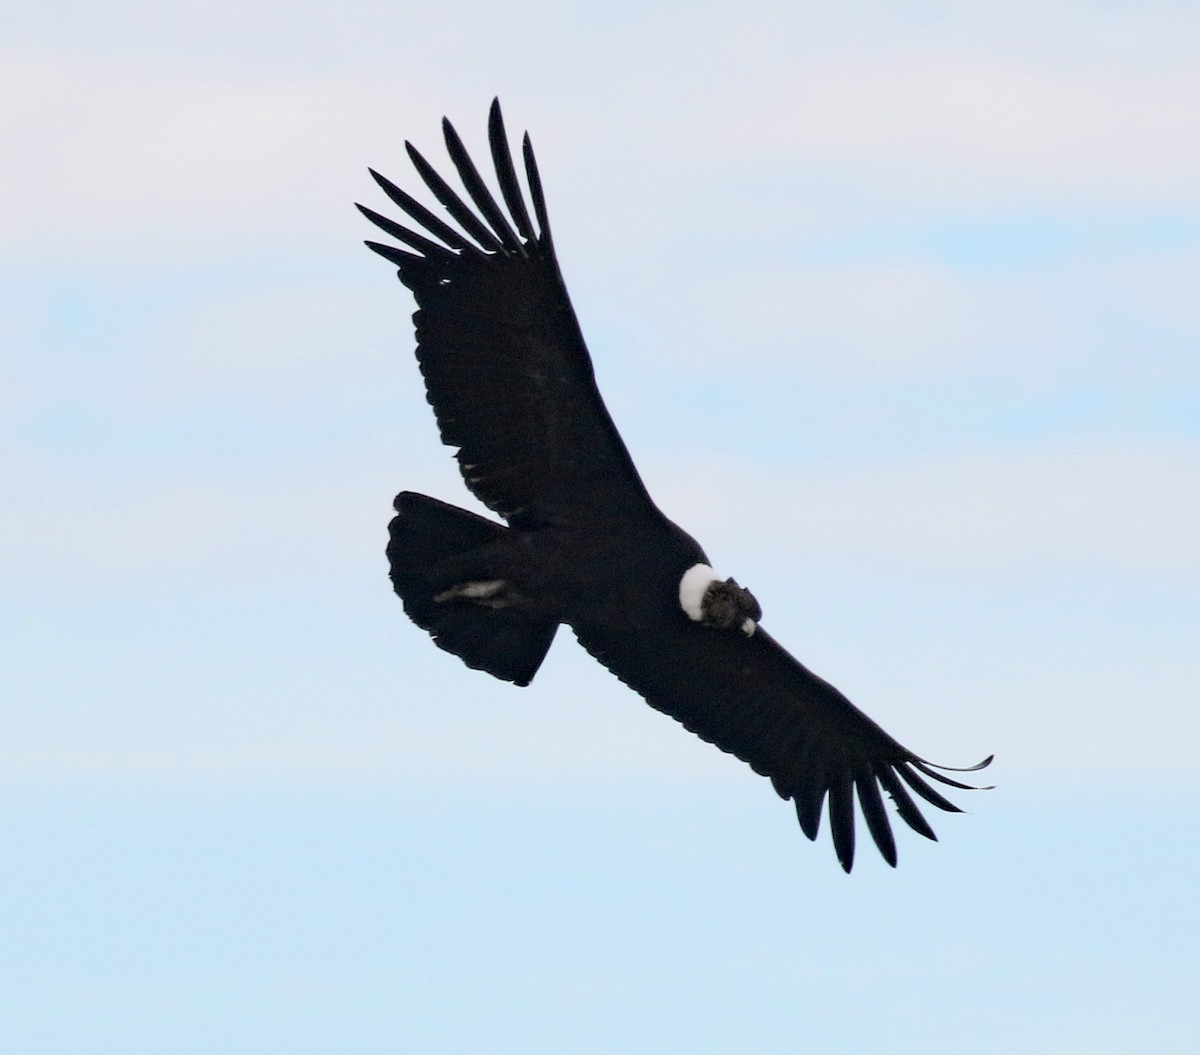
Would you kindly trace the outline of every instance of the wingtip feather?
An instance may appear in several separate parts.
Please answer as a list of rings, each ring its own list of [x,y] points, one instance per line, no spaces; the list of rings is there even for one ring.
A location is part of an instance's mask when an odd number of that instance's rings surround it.
[[[923,758],[914,758],[913,762],[919,762],[937,769],[953,772],[974,772],[979,771],[991,765],[995,758],[995,754],[990,754],[986,758],[972,766],[962,767],[958,767],[935,763]]]
[[[885,860],[893,869],[897,864],[897,848],[877,781],[869,769],[861,766],[854,777],[859,803],[874,843]]]
[[[486,224],[497,240],[497,247],[502,246],[505,250],[525,255],[526,250],[503,211],[499,206],[471,158],[460,136],[449,121],[444,120],[444,136],[447,150],[464,186]]]
[[[819,833],[824,792],[817,793],[807,793],[803,790],[798,789],[793,792],[793,803],[801,829],[807,838],[811,841],[815,841]]]
[[[912,830],[932,841],[938,841],[935,833],[892,768],[885,764],[877,764],[873,769],[880,784],[892,799],[898,814]]]
[[[517,178],[498,97],[493,100],[488,119],[488,136],[495,170],[503,198],[522,238],[528,243],[536,243],[537,237]]]
[[[403,251],[391,246],[365,239],[364,244],[371,250],[401,269],[414,262],[425,261],[424,257]]]
[[[489,252],[502,250],[502,244],[496,236],[439,174],[436,170],[412,144],[406,141],[405,147],[411,162],[424,183],[451,216],[478,245],[477,247]],[[444,118],[443,125],[447,146],[459,140],[449,120]]]
[[[963,812],[961,808],[943,796],[927,783],[906,764],[902,763],[895,767],[896,771],[900,776],[914,791],[928,802],[946,812],[957,813]]]
[[[829,789],[829,804],[830,826],[836,855],[844,871],[849,874],[853,867],[855,852],[855,821],[853,791],[853,782],[848,775],[836,781]]]
[[[541,242],[548,245],[552,242],[552,238],[542,184],[530,135],[527,131],[522,138],[522,150],[528,184],[539,226]]]
[[[933,766],[919,759],[912,759],[910,764],[925,775],[945,785],[963,790],[991,790],[995,785],[987,786],[971,785],[967,783],[950,778],[939,772]],[[977,767],[972,767],[971,770],[953,770],[956,771],[971,771]],[[944,769],[949,767],[937,767]]]

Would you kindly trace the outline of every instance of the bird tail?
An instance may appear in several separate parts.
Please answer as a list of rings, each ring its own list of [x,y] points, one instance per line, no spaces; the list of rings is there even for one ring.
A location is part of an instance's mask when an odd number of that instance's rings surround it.
[[[416,492],[401,492],[393,502],[397,515],[390,523],[388,553],[391,580],[409,618],[429,632],[439,647],[459,657],[468,666],[522,686],[529,684],[551,645],[559,623],[513,607],[511,586],[501,578],[488,574],[485,550],[502,543],[510,530],[505,526]]]

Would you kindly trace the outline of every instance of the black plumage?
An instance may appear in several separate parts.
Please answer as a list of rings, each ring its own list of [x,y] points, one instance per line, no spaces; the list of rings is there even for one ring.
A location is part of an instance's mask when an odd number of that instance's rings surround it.
[[[443,220],[381,175],[371,173],[384,192],[421,230],[415,231],[360,205],[363,215],[407,249],[369,241],[368,246],[393,264],[416,299],[417,358],[444,443],[454,448],[466,486],[507,524],[496,523],[425,496],[404,492],[396,498],[388,551],[393,583],[410,617],[468,665],[523,686],[532,679],[561,623],[570,626],[585,649],[654,707],[770,779],[780,796],[793,801],[802,831],[815,840],[826,801],[835,852],[847,872],[854,861],[856,800],[875,845],[892,866],[897,859],[884,791],[911,829],[936,839],[909,791],[942,810],[959,811],[924,778],[967,789],[898,743],[833,687],[802,666],[757,625],[761,612],[749,591],[715,576],[701,547],[660,512],[648,494],[596,388],[591,362],[555,256],[541,183],[528,134],[521,154],[534,214],[527,209],[498,104],[492,102],[488,139],[503,206],[494,198],[449,121],[442,122],[449,155],[472,204],[468,204],[409,143],[405,145],[417,172],[457,227]]]

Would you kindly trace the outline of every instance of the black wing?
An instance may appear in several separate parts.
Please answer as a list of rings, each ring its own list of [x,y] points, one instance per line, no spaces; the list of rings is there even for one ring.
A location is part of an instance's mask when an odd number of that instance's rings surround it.
[[[363,215],[414,252],[372,242],[365,244],[398,267],[400,280],[413,291],[419,309],[414,316],[418,343],[417,356],[444,443],[458,448],[456,456],[468,488],[490,508],[520,528],[593,521],[607,509],[626,517],[640,509],[657,512],[600,397],[590,359],[555,258],[540,180],[529,137],[523,139],[523,161],[538,226],[529,215],[512,159],[498,101],[492,102],[488,138],[503,207],[493,198],[449,121],[442,121],[448,151],[476,211],[459,197],[409,143],[406,150],[423,180],[461,230],[443,221],[385,178],[371,172],[383,190],[425,233],[406,228],[360,205]]]
[[[928,777],[957,788],[975,789],[937,773],[936,768],[902,746],[833,687],[800,664],[760,627],[751,635],[694,624],[681,615],[654,629],[652,647],[646,647],[647,636],[618,628],[575,628],[581,645],[656,709],[669,714],[698,736],[748,763],[757,773],[770,777],[779,795],[793,800],[801,827],[810,840],[816,838],[826,797],[834,847],[844,870],[851,871],[855,847],[855,796],[876,846],[890,865],[896,865],[896,846],[881,792],[889,794],[902,820],[928,839],[937,840],[909,791],[942,810],[962,812],[922,778]],[[981,769],[992,761],[990,757],[970,770]]]

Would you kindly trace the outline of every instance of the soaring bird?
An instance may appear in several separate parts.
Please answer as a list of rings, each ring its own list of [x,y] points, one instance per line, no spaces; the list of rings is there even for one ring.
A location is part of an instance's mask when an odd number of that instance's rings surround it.
[[[443,442],[454,449],[466,487],[504,524],[407,490],[396,496],[387,552],[392,583],[412,621],[468,666],[524,687],[532,680],[562,623],[590,654],[655,708],[770,779],[781,798],[792,800],[803,832],[815,841],[826,801],[835,853],[845,872],[851,871],[855,849],[855,799],[878,851],[894,867],[898,856],[883,792],[910,828],[936,840],[911,793],[944,811],[961,812],[924,778],[966,790],[974,787],[939,773],[981,770],[992,757],[972,767],[936,766],[901,745],[834,688],[794,659],[760,625],[762,611],[752,592],[715,572],[701,546],[660,511],[648,493],[598,391],[590,358],[560,271],[531,140],[524,136],[522,156],[532,215],[518,177],[498,101],[492,101],[488,129],[490,152],[503,207],[489,189],[450,122],[443,119],[444,142],[473,209],[409,142],[405,148],[421,179],[449,216],[444,220],[373,169],[373,180],[415,226],[409,228],[359,204],[365,217],[406,248],[369,241],[368,247],[398,268],[398,278],[415,296],[416,355]]]

